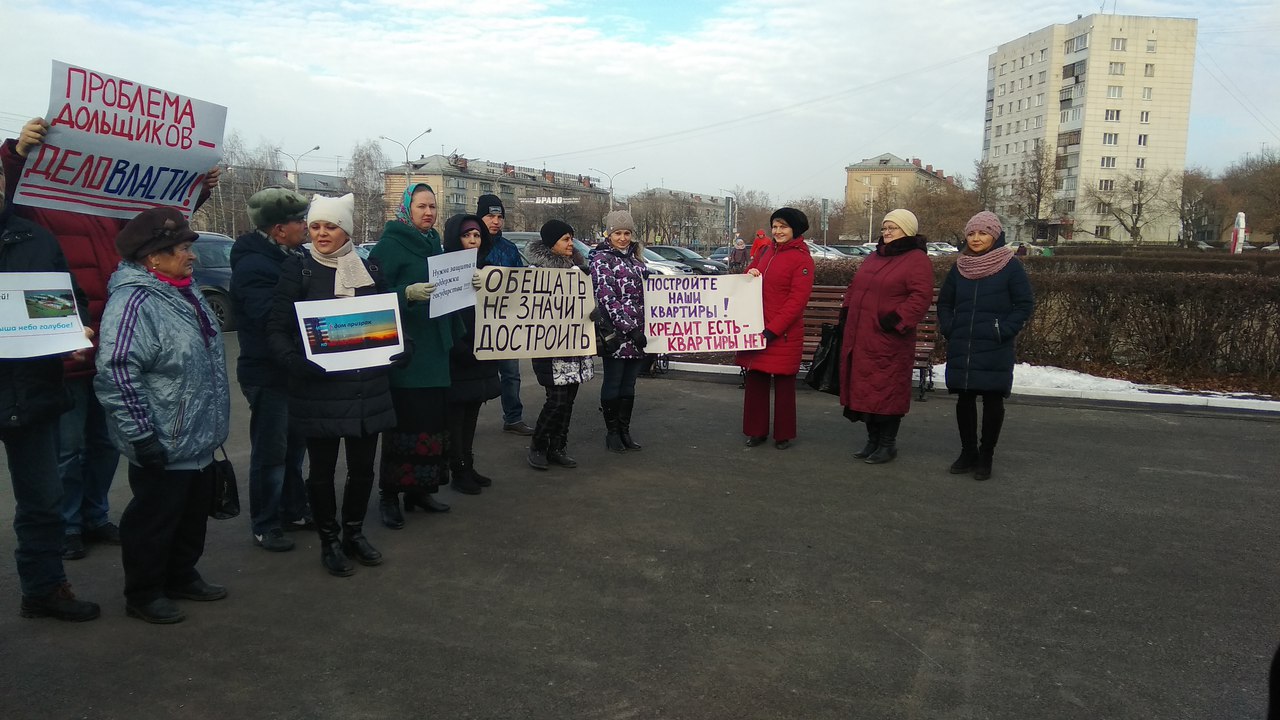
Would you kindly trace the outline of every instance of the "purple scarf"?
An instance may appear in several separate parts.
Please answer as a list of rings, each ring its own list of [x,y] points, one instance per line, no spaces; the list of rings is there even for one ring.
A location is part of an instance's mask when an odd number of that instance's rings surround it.
[[[957,259],[957,266],[961,275],[967,279],[975,280],[991,276],[1002,270],[1014,256],[1014,250],[1004,245],[979,255],[963,254]]]

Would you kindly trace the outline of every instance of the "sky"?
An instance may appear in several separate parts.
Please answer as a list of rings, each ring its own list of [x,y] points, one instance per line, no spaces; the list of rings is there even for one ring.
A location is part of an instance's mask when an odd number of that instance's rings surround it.
[[[250,146],[269,141],[296,155],[320,145],[300,161],[303,172],[337,172],[358,142],[384,136],[407,143],[428,127],[433,131],[410,146],[411,155],[456,152],[465,157],[600,177],[623,195],[657,186],[716,195],[739,188],[767,192],[777,204],[804,197],[843,198],[846,165],[890,151],[968,177],[980,152],[987,57],[999,44],[1104,7],[1050,0],[1024,3],[990,0],[712,0],[534,0],[398,0],[186,1],[81,0],[35,3],[0,0],[0,68],[0,133],[11,138],[28,118],[48,112],[51,60],[58,60],[227,106],[227,131],[237,130]],[[1272,0],[1193,0],[1112,2],[1107,13],[1199,18],[1187,165],[1217,171],[1264,147],[1280,148],[1280,92],[1273,79],[1280,62],[1280,4]],[[406,151],[382,140],[388,159],[400,164]]]

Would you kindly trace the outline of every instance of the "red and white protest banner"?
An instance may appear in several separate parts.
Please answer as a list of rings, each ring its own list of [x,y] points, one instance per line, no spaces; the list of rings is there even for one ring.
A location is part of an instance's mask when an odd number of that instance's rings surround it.
[[[44,142],[29,153],[15,192],[15,203],[120,218],[131,218],[150,207],[172,206],[190,217],[207,173],[220,159],[227,108],[190,97],[53,60],[51,99],[46,119],[51,125]]]

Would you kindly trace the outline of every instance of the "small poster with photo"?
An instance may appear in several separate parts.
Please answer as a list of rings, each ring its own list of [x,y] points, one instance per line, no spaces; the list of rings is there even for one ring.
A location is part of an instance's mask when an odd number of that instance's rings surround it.
[[[80,319],[69,273],[0,273],[0,358],[27,358],[61,354],[92,347]]]
[[[397,296],[393,293],[295,303],[295,310],[303,340],[305,356],[328,371],[355,370],[389,365],[391,357],[404,351],[403,332]]]

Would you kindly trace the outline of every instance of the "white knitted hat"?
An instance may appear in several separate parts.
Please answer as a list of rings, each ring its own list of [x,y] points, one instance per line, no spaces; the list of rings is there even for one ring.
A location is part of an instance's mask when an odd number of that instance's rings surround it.
[[[317,194],[312,198],[307,218],[308,224],[317,221],[325,221],[334,223],[346,232],[349,236],[353,233],[354,195],[350,193],[340,197],[329,197]]]

